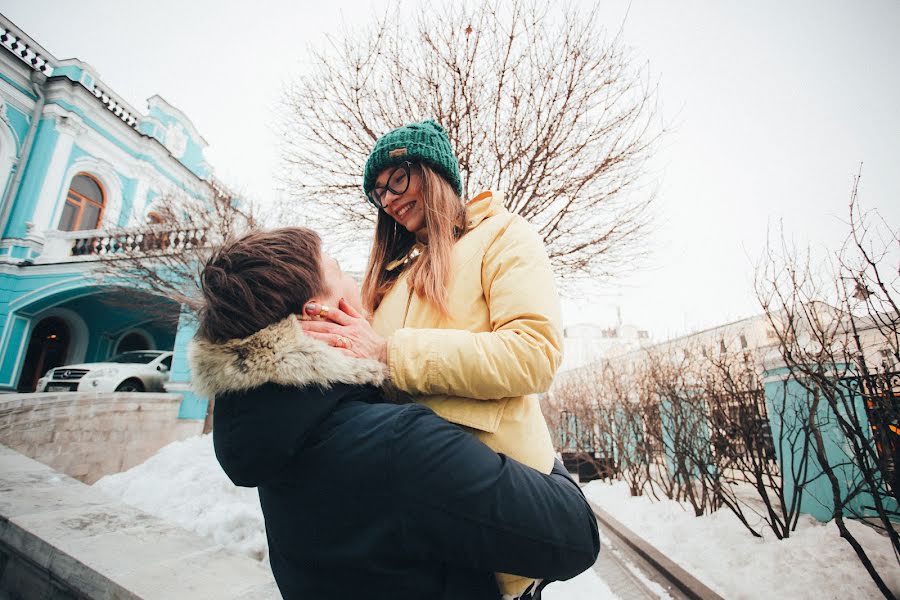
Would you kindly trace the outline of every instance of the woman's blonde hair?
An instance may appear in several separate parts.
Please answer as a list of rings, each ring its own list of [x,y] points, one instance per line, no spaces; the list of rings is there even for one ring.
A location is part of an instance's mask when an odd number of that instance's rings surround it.
[[[382,210],[378,214],[374,239],[362,287],[362,297],[367,309],[373,312],[404,270],[409,270],[410,286],[418,296],[430,302],[444,315],[448,314],[447,293],[451,267],[451,251],[454,244],[466,230],[466,212],[464,204],[451,185],[441,176],[426,165],[419,163],[419,167],[422,177],[422,195],[427,233],[427,241],[421,254],[406,264],[388,271],[387,266],[392,262],[402,260],[408,256],[417,240],[415,236]]]

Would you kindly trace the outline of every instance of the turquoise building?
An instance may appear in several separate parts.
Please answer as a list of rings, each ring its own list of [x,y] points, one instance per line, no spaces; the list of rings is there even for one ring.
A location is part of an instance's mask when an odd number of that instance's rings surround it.
[[[185,195],[201,200],[221,189],[204,157],[205,141],[186,115],[157,95],[148,100],[145,114],[135,109],[103,83],[91,66],[77,59],[57,59],[0,14],[0,260],[0,392],[32,392],[39,377],[53,366],[102,360],[121,351],[139,349],[175,349],[170,390],[185,394],[181,417],[203,419],[207,402],[191,395],[184,349],[194,330],[177,303],[159,297],[151,300],[171,318],[150,317],[122,296],[124,292],[99,276],[99,255],[115,234],[156,221],[154,209],[162,199]]]

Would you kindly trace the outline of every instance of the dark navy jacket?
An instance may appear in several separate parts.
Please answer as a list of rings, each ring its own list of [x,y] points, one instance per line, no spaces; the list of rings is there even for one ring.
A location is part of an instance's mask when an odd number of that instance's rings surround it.
[[[600,551],[596,521],[579,488],[560,469],[547,476],[492,451],[470,434],[438,417],[427,406],[378,403],[381,394],[372,386],[339,384],[327,389],[312,384],[303,388],[267,384],[254,389],[217,395],[214,414],[214,445],[219,462],[236,485],[257,487],[266,524],[272,570],[283,596],[288,599],[499,599],[493,571],[554,580],[569,579],[592,565]]]

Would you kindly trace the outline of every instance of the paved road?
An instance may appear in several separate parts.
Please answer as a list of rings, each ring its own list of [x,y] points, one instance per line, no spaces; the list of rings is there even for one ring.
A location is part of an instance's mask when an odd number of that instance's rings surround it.
[[[605,532],[601,533],[603,548],[598,559],[593,568],[594,570],[620,600],[650,600],[671,599],[671,595],[650,580],[649,576],[640,569],[624,549],[616,546]]]

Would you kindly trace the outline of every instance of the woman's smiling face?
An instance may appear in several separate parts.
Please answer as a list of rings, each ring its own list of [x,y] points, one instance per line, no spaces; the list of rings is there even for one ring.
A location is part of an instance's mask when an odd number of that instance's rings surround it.
[[[416,233],[425,227],[425,210],[422,189],[422,172],[418,165],[405,163],[399,166],[386,169],[378,175],[373,192],[376,196],[384,211],[398,223],[412,233]]]

